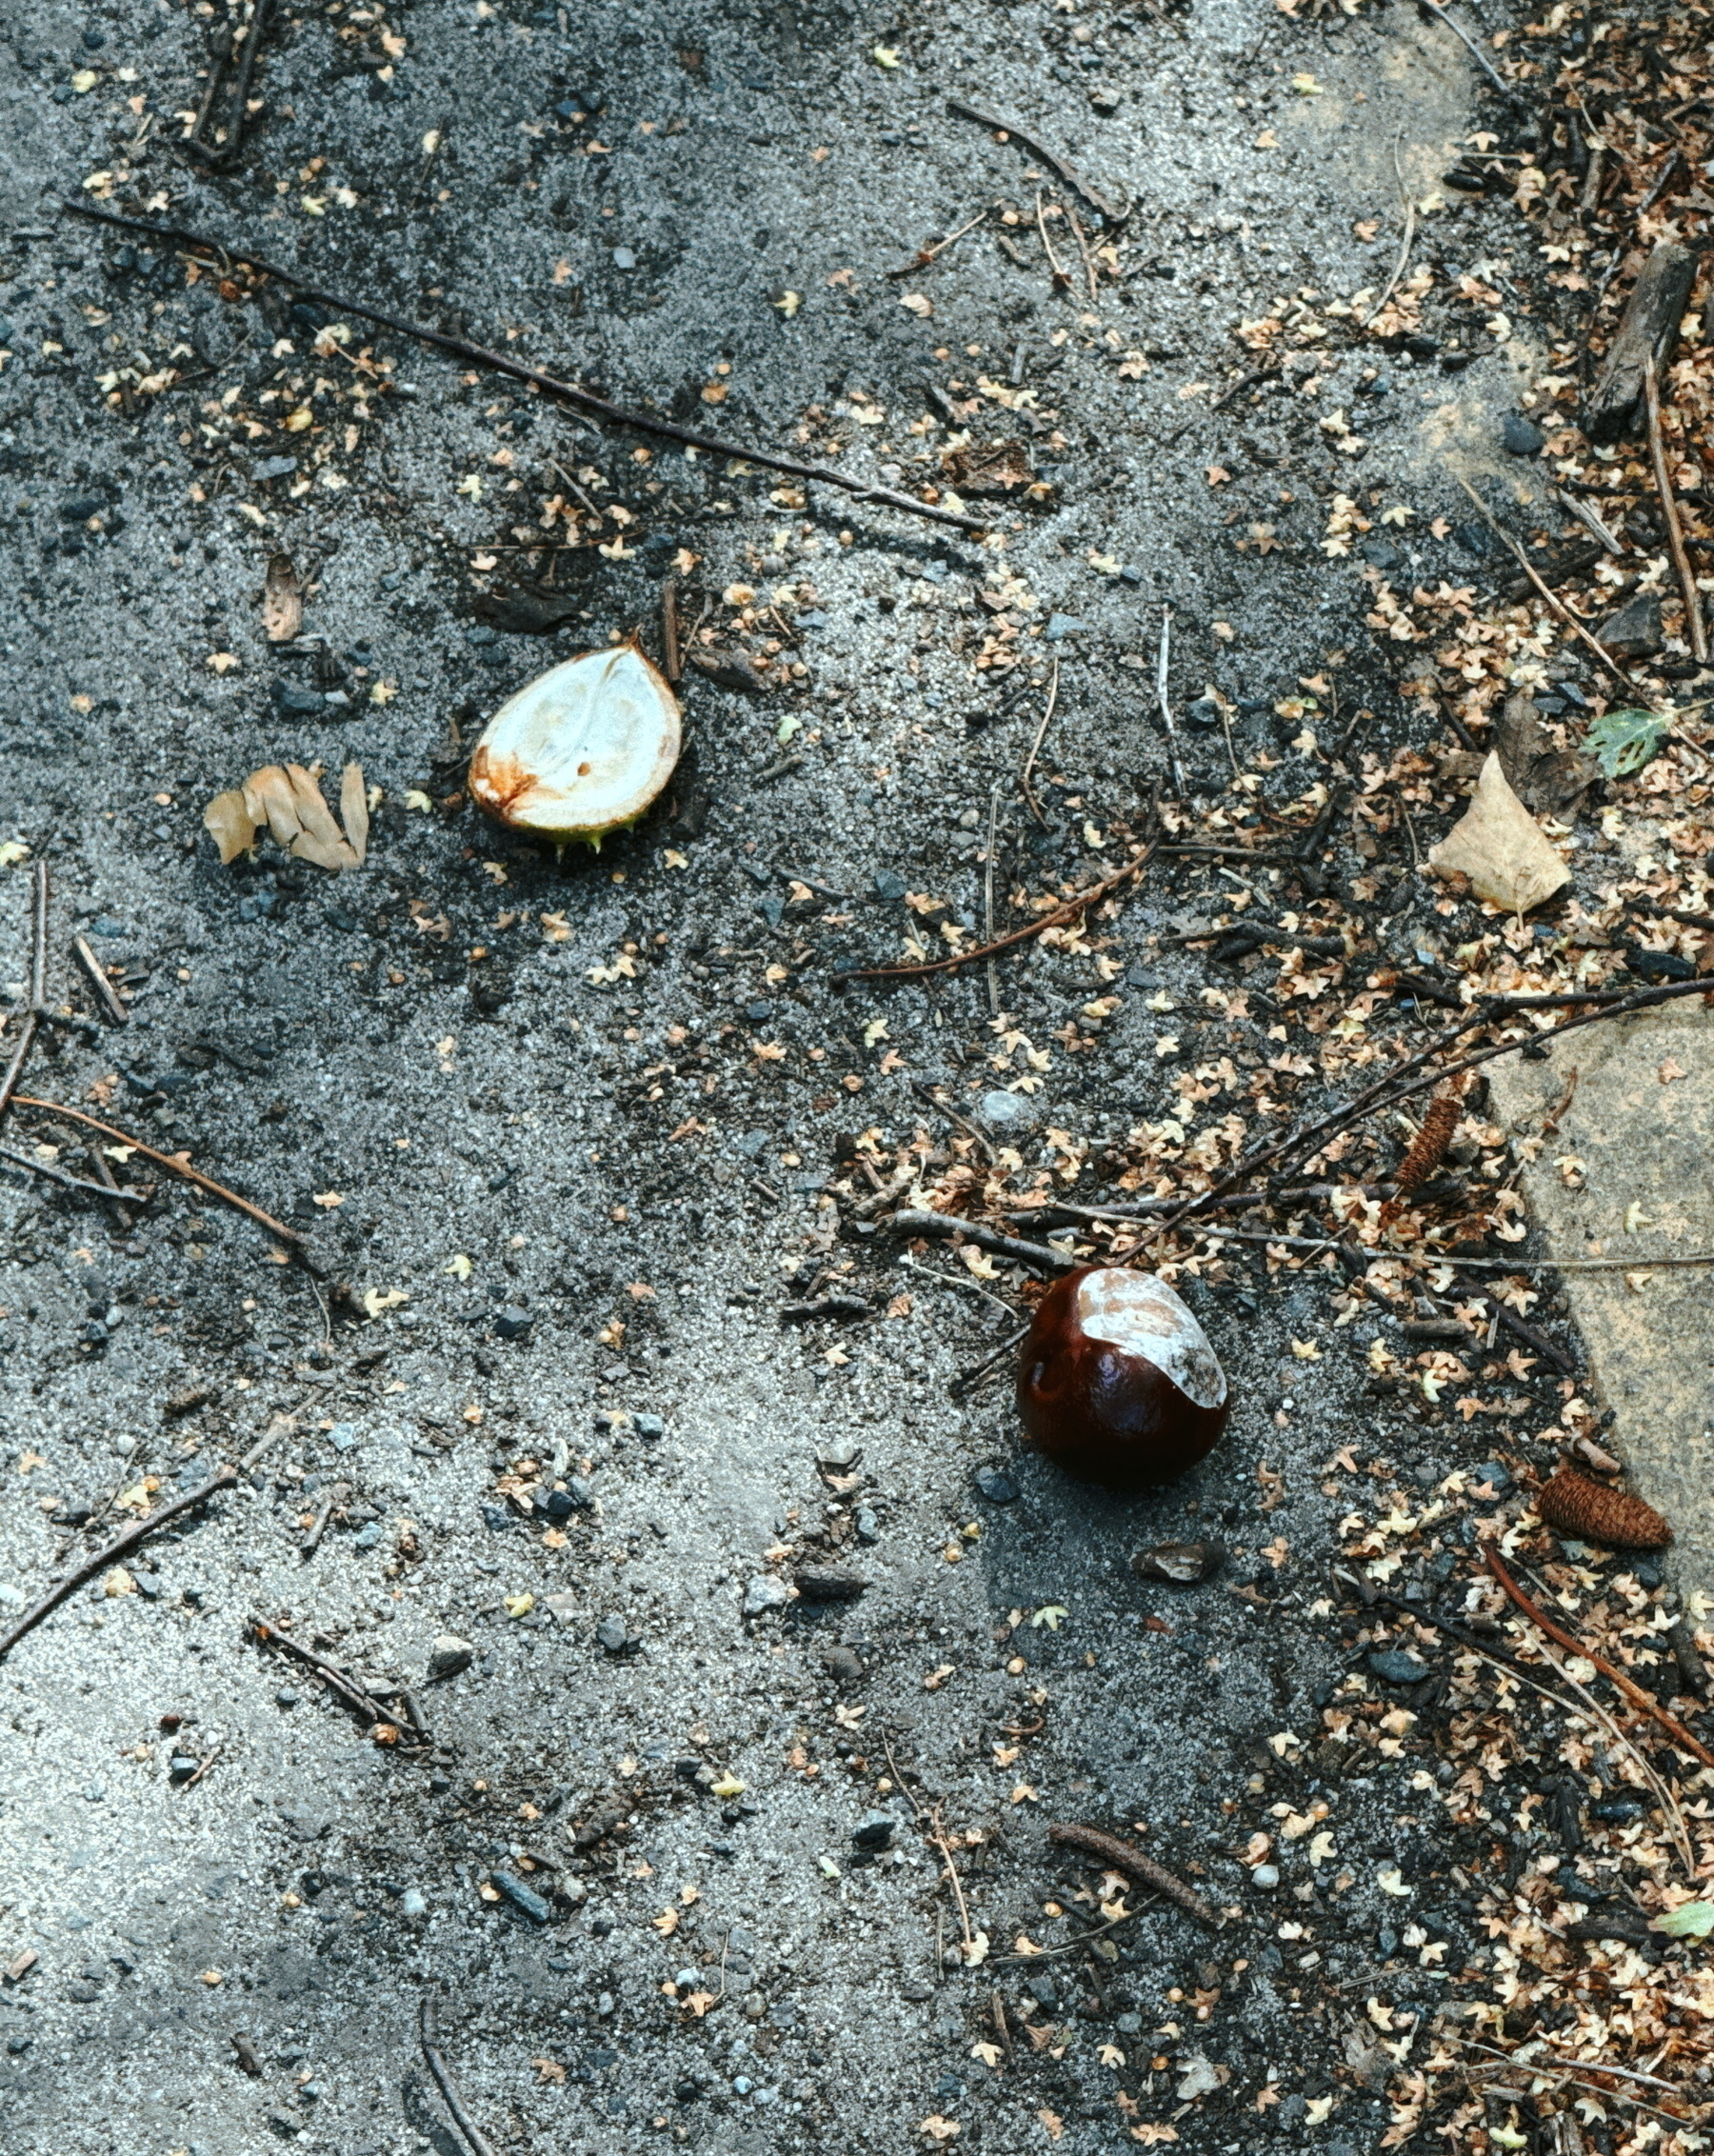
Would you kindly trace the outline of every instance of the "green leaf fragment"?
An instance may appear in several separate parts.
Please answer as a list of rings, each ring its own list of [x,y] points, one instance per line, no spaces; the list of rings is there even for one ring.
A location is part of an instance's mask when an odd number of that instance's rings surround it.
[[[1640,709],[1627,709],[1608,711],[1590,725],[1585,742],[1607,778],[1626,777],[1642,769],[1659,753],[1670,732],[1671,719],[1660,713]]]
[[[1708,1937],[1714,1930],[1714,1902],[1695,1901],[1681,1906],[1653,1920],[1650,1928],[1669,1936],[1701,1939]]]

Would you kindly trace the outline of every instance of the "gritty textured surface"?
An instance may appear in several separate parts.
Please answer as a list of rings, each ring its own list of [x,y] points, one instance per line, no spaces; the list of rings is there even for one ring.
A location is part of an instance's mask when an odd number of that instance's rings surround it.
[[[153,1475],[165,1490],[288,1417],[253,1481],[35,1631],[1,1668],[0,1934],[29,1973],[0,1991],[0,2140],[7,2152],[450,2148],[412,2029],[425,1989],[442,1996],[448,2054],[500,2147],[612,2150],[652,2138],[740,2156],[812,2146],[900,2150],[955,2120],[961,2146],[1117,2146],[1134,2119],[1198,2149],[1369,2146],[1380,2096],[1340,2085],[1330,2040],[1354,2000],[1431,2006],[1434,1979],[1396,1956],[1378,1866],[1423,1881],[1412,1914],[1469,1946],[1403,1760],[1332,1788],[1267,1740],[1305,1719],[1340,1651],[1303,1612],[1322,1593],[1338,1506],[1313,1471],[1342,1444],[1431,1484],[1478,1442],[1364,1391],[1362,1342],[1326,1331],[1309,1277],[1189,1286],[1238,1399],[1217,1454],[1158,1500],[1120,1505],[1018,1460],[1004,1387],[950,1401],[947,1381],[1006,1336],[987,1303],[895,1265],[885,1234],[854,1247],[874,1316],[781,1328],[834,1245],[836,1141],[949,1134],[915,1088],[945,1083],[973,1113],[991,1078],[987,987],[977,973],[898,991],[829,988],[839,958],[896,955],[908,887],[980,920],[979,826],[999,785],[1006,877],[1038,888],[1089,870],[1165,765],[1149,688],[1159,604],[1173,607],[1181,712],[1206,680],[1247,740],[1302,675],[1348,650],[1350,703],[1373,703],[1378,746],[1405,737],[1351,569],[1315,548],[1345,464],[1316,422],[1363,392],[1366,480],[1437,489],[1447,446],[1496,458],[1512,349],[1461,377],[1389,360],[1385,391],[1335,356],[1320,405],[1248,395],[1216,414],[1232,328],[1283,289],[1384,284],[1397,248],[1392,143],[1424,187],[1473,119],[1462,49],[1403,10],[1324,28],[1216,4],[1112,19],[1088,41],[1049,11],[368,10],[292,19],[269,41],[252,145],[210,179],[172,156],[173,113],[195,106],[201,30],[176,9],[15,10],[0,46],[7,829],[51,862],[53,994],[74,924],[129,973],[135,1018],[123,1039],[70,1038],[31,1083],[110,1101],[313,1235],[328,1287],[270,1259],[269,1241],[179,1189],[130,1229],[15,1180],[4,1197],[5,1582],[22,1600],[83,1545],[60,1519]],[[42,208],[88,176],[630,398],[786,444],[839,431],[869,478],[921,452],[922,388],[982,372],[1033,394],[989,419],[1026,431],[1046,499],[1001,505],[1005,555],[823,490],[660,453],[357,326],[346,358],[277,289],[229,304],[163,250],[121,242]],[[677,789],[659,817],[563,865],[441,805],[457,792],[448,720],[468,735],[551,656],[641,623],[681,549],[710,597],[743,578],[791,617],[802,676],[759,701],[693,677]],[[1255,1052],[1254,1028],[1199,1006],[1200,962],[1170,950],[1086,1053],[1049,1053],[1005,1132],[1032,1160],[1071,1130],[1096,1153],[1137,1114],[1161,1113],[1168,1028],[1190,1055]],[[266,854],[227,871],[198,829],[202,803],[254,766],[350,758],[381,788],[369,868],[337,883]],[[1035,182],[1016,148],[945,111],[948,91],[1002,106],[1136,207],[1124,283],[1055,292],[1032,235]],[[471,558],[545,502],[593,488],[628,509],[565,559],[582,615],[549,644],[472,622]],[[1127,1831],[1239,1912],[1218,1938],[1154,1908],[1094,1950],[1006,1960],[1085,1930],[1098,1880],[1048,1849],[1041,1822],[1068,1815]],[[973,671],[976,582],[1004,571],[1038,602],[1018,601],[1037,683],[1061,659],[1044,829],[1010,805],[1042,692],[1007,707]],[[395,1757],[309,1679],[245,1643],[249,1611],[293,1616],[336,1660],[414,1685],[441,1749]],[[1270,1807],[1325,1796],[1349,1878],[1326,1898],[1300,1840],[1276,1889],[1230,1855]],[[1041,1044],[1103,988],[1086,961],[1043,950],[1005,962],[1002,1007]],[[269,653],[258,599],[267,554],[286,546],[310,583],[306,627],[332,665]],[[1222,1534],[1225,1575],[1184,1594],[1126,1568],[1139,1540]],[[956,1912],[891,1757],[957,1844],[971,1926],[990,1943],[966,1968]],[[1003,194],[1022,266],[984,232],[902,286],[883,273]],[[857,1603],[780,1603],[778,1543],[868,1582]],[[521,1457],[581,1501],[545,1538],[495,1487]],[[1500,210],[1455,207],[1421,244],[1471,260],[1515,237]],[[1164,872],[1126,909],[1116,950],[1209,901]],[[1287,1964],[1275,1896],[1320,1924],[1319,1973]],[[566,1869],[547,1921],[484,1894]],[[1186,734],[1193,784],[1226,772],[1218,728]],[[476,1658],[423,1687],[433,1640],[450,1631]],[[1431,538],[1400,541],[1413,574],[1456,572]],[[28,869],[0,888],[21,968]],[[35,1116],[28,1134],[82,1167],[76,1132]],[[349,1488],[314,1556],[298,1524]],[[976,1470],[1004,1464],[1015,1502],[977,1494]],[[228,2039],[244,2030],[262,2062],[249,2079]]]

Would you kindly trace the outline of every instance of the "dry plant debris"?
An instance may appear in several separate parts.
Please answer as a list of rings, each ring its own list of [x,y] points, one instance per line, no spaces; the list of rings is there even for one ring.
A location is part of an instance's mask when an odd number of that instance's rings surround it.
[[[344,830],[329,811],[315,770],[292,764],[266,767],[250,774],[240,787],[219,794],[209,804],[202,820],[217,843],[223,864],[230,864],[240,853],[253,850],[264,828],[287,852],[335,873],[361,867],[366,857],[369,828],[369,805],[360,766],[349,763],[343,776],[339,805]]]
[[[1544,904],[1570,881],[1570,871],[1506,781],[1498,752],[1489,752],[1464,818],[1427,855],[1430,865],[1444,875],[1464,874],[1478,897],[1520,917]]]

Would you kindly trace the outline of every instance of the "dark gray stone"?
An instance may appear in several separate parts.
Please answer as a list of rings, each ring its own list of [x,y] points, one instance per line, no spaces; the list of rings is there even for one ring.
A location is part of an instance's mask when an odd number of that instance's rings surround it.
[[[1516,456],[1536,456],[1545,448],[1545,436],[1538,426],[1520,413],[1506,413],[1503,423],[1503,445],[1507,453]]]
[[[1662,602],[1658,592],[1639,592],[1604,622],[1597,632],[1598,640],[1617,657],[1636,657],[1653,655],[1662,649],[1664,639]]]

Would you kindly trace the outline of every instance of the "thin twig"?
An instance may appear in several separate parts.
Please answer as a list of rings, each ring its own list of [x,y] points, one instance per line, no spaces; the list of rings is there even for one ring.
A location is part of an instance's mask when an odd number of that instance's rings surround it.
[[[1709,657],[1705,624],[1695,574],[1687,549],[1662,434],[1660,388],[1656,369],[1652,365],[1644,369],[1647,438],[1655,484],[1683,595],[1686,629],[1695,661],[1704,665]]]
[[[1174,782],[1175,797],[1182,801],[1186,791],[1185,777],[1180,758],[1177,733],[1170,707],[1168,686],[1172,611],[1170,606],[1163,609],[1163,619],[1157,661],[1156,683],[1158,704],[1167,738],[1169,761]]]
[[[1365,318],[1365,329],[1373,322],[1387,304],[1405,273],[1414,242],[1417,211],[1415,201],[1405,182],[1400,158],[1401,127],[1395,134],[1392,146],[1392,159],[1399,190],[1405,210],[1405,226],[1399,256],[1392,274],[1380,299]]]
[[[139,1205],[147,1202],[146,1193],[76,1177],[50,1163],[35,1159],[10,1146],[0,1145],[0,1158],[69,1189],[98,1197],[105,1202],[114,1196]]]
[[[1036,218],[1039,232],[1049,264],[1056,288],[1068,289],[1071,281],[1069,275],[1056,256],[1047,234],[1043,193],[1038,189],[1035,199]]]
[[[426,1995],[419,2005],[419,2035],[423,2055],[457,2128],[474,2156],[497,2156],[494,2147],[471,2117],[457,2086],[438,2047],[438,2036],[431,2003]]]
[[[1059,662],[1056,657],[1052,664],[1049,686],[1042,719],[1020,774],[1020,787],[1025,799],[1039,826],[1046,828],[1046,819],[1030,787],[1030,777],[1056,707],[1059,673]]]
[[[1087,283],[1091,308],[1099,307],[1100,302],[1096,271],[1086,239],[1080,222],[1067,205],[1066,213],[1081,256]]]
[[[973,1293],[991,1304],[1015,1322],[1021,1314],[1015,1307],[994,1294],[979,1281],[961,1275],[943,1272],[905,1254],[901,1254],[896,1262],[903,1268],[917,1273],[942,1287],[950,1287]]]
[[[1463,475],[1458,474],[1458,481],[1488,526],[1511,550],[1527,577],[1557,617],[1578,636],[1617,681],[1628,690],[1633,687],[1629,678],[1608,650],[1561,601],[1545,583],[1529,560],[1523,546],[1497,522],[1476,490]]]
[[[115,1025],[129,1024],[130,1013],[86,939],[79,935],[72,938],[72,948],[95,989],[105,1011]]]
[[[47,919],[49,900],[49,873],[45,859],[35,863],[30,1000],[18,1040],[0,1085],[0,1117],[4,1115],[11,1101],[33,1040],[45,996]]]
[[[298,272],[244,249],[228,250],[210,236],[187,229],[168,227],[65,197],[60,206],[70,212],[217,253],[221,252],[332,310],[352,315],[528,384],[616,425],[651,434],[723,458],[735,459],[836,489],[956,529],[979,533],[987,529],[983,520],[929,505],[904,492],[873,484],[836,468],[760,450],[688,429],[653,414],[620,406],[575,384],[547,374],[503,353],[406,320],[314,285]]]
[[[977,1222],[923,1209],[908,1209],[894,1213],[885,1225],[902,1235],[940,1239],[960,1236],[976,1247],[1014,1262],[1051,1270],[1063,1270],[1077,1267],[1078,1259],[1048,1246],[1011,1237]]]
[[[947,110],[956,116],[970,120],[998,134],[1011,138],[1114,225],[1124,223],[1129,209],[1110,203],[1078,173],[1068,162],[1013,122],[992,116],[958,99],[948,99]]]
[[[676,580],[668,577],[663,585],[661,606],[664,669],[669,682],[677,685],[682,674]]]
[[[226,1748],[225,1740],[216,1743],[180,1787],[182,1790],[187,1790],[196,1786],[208,1773]]]
[[[1030,1329],[1028,1324],[1022,1326],[978,1363],[956,1374],[950,1382],[949,1392],[955,1397],[962,1395],[987,1374],[990,1369],[1023,1341]]]
[[[1706,980],[1673,983],[1637,993],[1529,1035],[1493,1045],[1453,1064],[1429,1067],[1442,1048],[1492,1022],[1494,1010],[1484,1005],[1468,1018],[1442,1029],[1348,1103],[1295,1132],[1288,1132],[1252,1151],[1206,1191],[1188,1199],[1166,1225],[1165,1232],[1249,1180],[1263,1168],[1282,1157],[1304,1149],[1305,1159],[1332,1137],[1368,1113],[1385,1111],[1434,1084],[1506,1053],[1552,1041],[1583,1026],[1632,1013],[1684,995],[1714,993]]]
[[[119,1561],[169,1522],[199,1506],[213,1494],[235,1484],[275,1439],[281,1426],[276,1421],[236,1464],[226,1463],[195,1488],[130,1527],[56,1583],[0,1637],[0,1659],[4,1658],[20,1641],[78,1588]]]
[[[1150,860],[1158,842],[1150,840],[1124,868],[1036,920],[986,945],[943,959],[909,965],[848,969],[832,977],[836,982],[867,978],[915,978],[948,970],[984,959],[1066,922],[1140,874]]]
[[[994,936],[995,863],[1000,786],[996,783],[990,791],[989,812],[985,857],[984,897],[985,901],[984,935],[986,943],[991,947]],[[991,954],[987,962],[987,978],[990,1013],[998,1017],[1000,1009],[997,973]]]
[[[1078,1850],[1152,1888],[1200,1923],[1211,1928],[1220,1928],[1221,1917],[1203,1896],[1133,1845],[1100,1830],[1077,1825],[1052,1823],[1047,1827],[1049,1842]]]
[[[76,1108],[44,1099],[16,1094],[15,1105],[42,1110],[78,1122],[139,1152],[162,1168],[180,1176],[249,1217],[293,1248],[301,1249],[304,1238],[262,1209],[179,1158],[161,1153],[136,1138]]]
[[[885,272],[887,278],[894,280],[905,278],[928,266],[954,245],[957,240],[985,221],[995,206],[986,205],[976,214],[939,242],[919,250],[914,259],[910,263]]]
[[[284,1629],[252,1615],[249,1621],[252,1635],[258,1645],[276,1647],[312,1671],[342,1703],[371,1727],[379,1718],[369,1695],[347,1672],[322,1655],[293,1640]]]
[[[1423,0],[1423,4],[1434,17],[1444,22],[1465,45],[1474,60],[1507,102],[1522,110],[1527,109],[1526,102],[1517,90],[1502,77],[1472,36],[1454,19],[1439,0]]]
[[[123,1200],[124,1195],[105,1153],[99,1145],[87,1146],[86,1153],[92,1166],[96,1178],[104,1188],[113,1193],[111,1204],[112,1214],[122,1231],[129,1234],[134,1225],[132,1217]]]
[[[1578,1640],[1550,1618],[1523,1591],[1490,1544],[1484,1551],[1488,1569],[1515,1606],[1546,1635],[1573,1654],[1586,1660],[1621,1690],[1635,1708],[1657,1722],[1679,1747],[1690,1753],[1704,1766],[1714,1767],[1714,1755],[1654,1697],[1591,1647]]]

